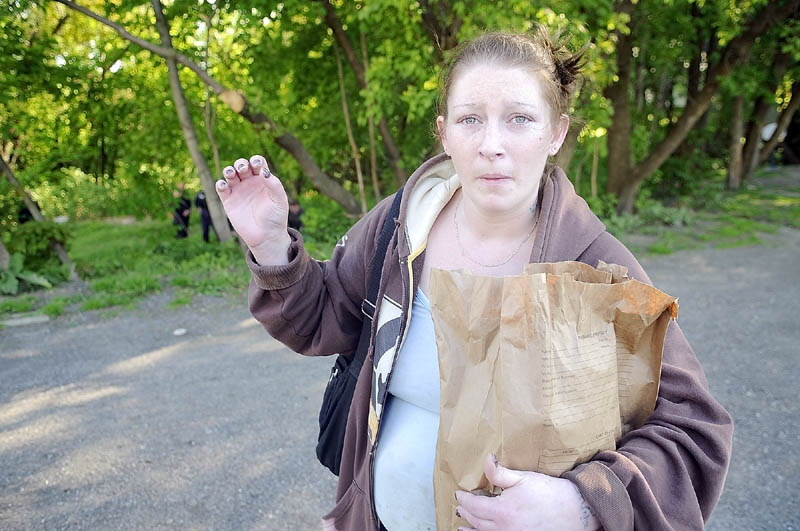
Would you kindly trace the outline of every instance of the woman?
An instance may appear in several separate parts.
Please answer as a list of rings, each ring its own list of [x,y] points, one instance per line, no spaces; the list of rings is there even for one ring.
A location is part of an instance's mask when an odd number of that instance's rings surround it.
[[[545,30],[529,35],[487,34],[461,47],[445,76],[437,127],[445,152],[423,163],[406,183],[395,235],[384,262],[371,346],[359,377],[349,416],[335,508],[323,520],[334,529],[435,529],[432,476],[439,412],[439,388],[436,346],[426,295],[431,268],[471,270],[474,274],[499,276],[522,273],[525,263],[576,260],[595,266],[598,260],[625,265],[634,279],[650,281],[631,253],[609,233],[575,192],[561,169],[546,165],[548,156],[555,155],[567,134],[569,100],[580,59],[553,45]],[[616,451],[605,451],[558,478],[505,468],[489,455],[484,470],[491,483],[505,489],[500,496],[488,498],[457,491],[458,513],[475,529],[631,529],[702,528],[719,498],[730,458],[732,419],[709,393],[703,371],[678,326],[673,321],[666,336],[660,392],[655,411],[644,426],[625,435]],[[381,202],[340,240],[329,262],[315,261],[305,252],[300,234],[286,228],[288,206],[285,192],[259,155],[226,168],[216,187],[232,223],[252,251],[246,256],[253,275],[249,294],[250,310],[272,335],[296,351],[311,356],[353,351],[359,336],[367,278],[380,230],[392,199]]]

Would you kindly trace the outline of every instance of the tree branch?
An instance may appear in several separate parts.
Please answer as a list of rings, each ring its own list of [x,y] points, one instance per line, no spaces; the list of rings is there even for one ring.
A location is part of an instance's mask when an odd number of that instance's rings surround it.
[[[320,0],[325,10],[325,22],[333,32],[336,42],[340,45],[351,68],[360,86],[364,89],[368,88],[365,69],[353,47],[334,8],[328,0]],[[393,135],[386,119],[383,115],[379,120],[378,127],[385,146],[389,160],[394,172],[398,185],[402,185],[407,177],[405,171],[401,168],[399,163],[401,156]]]
[[[743,32],[729,42],[723,51],[720,60],[709,69],[705,85],[698,93],[696,98],[687,102],[687,106],[678,121],[663,140],[654,148],[648,157],[637,165],[633,171],[635,181],[639,183],[655,171],[674,151],[708,107],[712,98],[717,91],[722,78],[730,73],[736,65],[741,63],[749,53],[756,38],[781,21],[795,13],[800,5],[800,0],[788,0],[779,5],[774,3],[768,4],[748,23]]]
[[[113,29],[121,36],[147,50],[166,59],[172,59],[190,69],[226,103],[229,108],[256,126],[265,126],[276,136],[275,142],[293,156],[304,170],[315,187],[339,203],[350,213],[358,213],[359,209],[356,200],[333,179],[323,172],[314,161],[313,158],[299,139],[286,132],[281,134],[277,125],[264,113],[252,110],[249,102],[241,92],[229,89],[214,79],[201,67],[177,51],[134,36],[120,25],[69,0],[55,0]]]

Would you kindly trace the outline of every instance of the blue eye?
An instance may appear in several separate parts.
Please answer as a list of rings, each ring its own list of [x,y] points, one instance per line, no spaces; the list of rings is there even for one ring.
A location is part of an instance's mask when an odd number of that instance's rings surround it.
[[[469,116],[462,118],[459,123],[463,123],[467,125],[474,125],[478,123],[478,121],[476,117],[472,116]]]
[[[522,115],[517,115],[512,118],[512,119],[515,124],[524,124],[529,122],[532,121],[529,117]]]

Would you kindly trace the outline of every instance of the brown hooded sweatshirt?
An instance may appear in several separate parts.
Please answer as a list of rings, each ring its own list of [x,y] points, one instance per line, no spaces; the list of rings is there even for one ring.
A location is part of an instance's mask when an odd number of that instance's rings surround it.
[[[704,372],[676,322],[671,323],[667,333],[659,393],[655,409],[645,425],[624,435],[616,451],[600,451],[593,459],[561,475],[575,484],[607,530],[644,529],[702,529],[721,494],[730,458],[733,426],[731,417],[709,392]],[[371,345],[358,379],[348,420],[335,508],[323,518],[325,528],[341,530],[375,530],[379,528],[372,495],[374,450],[380,441],[380,421],[395,358],[405,336],[423,264],[427,235],[438,214],[461,184],[448,156],[439,154],[418,168],[405,186],[397,228],[384,261],[376,315],[372,325]],[[253,274],[248,297],[252,313],[271,335],[301,354],[318,356],[353,352],[358,341],[363,316],[361,304],[366,295],[368,278],[381,227],[392,202],[392,196],[383,200],[349,230],[338,243],[329,261],[315,261],[305,251],[300,234],[292,230],[288,266],[260,266],[248,252],[247,260]],[[535,238],[530,262],[580,261],[596,267],[598,260],[627,266],[630,277],[652,283],[633,255],[613,237],[577,194],[561,169],[548,165],[543,176],[539,194],[542,224]]]

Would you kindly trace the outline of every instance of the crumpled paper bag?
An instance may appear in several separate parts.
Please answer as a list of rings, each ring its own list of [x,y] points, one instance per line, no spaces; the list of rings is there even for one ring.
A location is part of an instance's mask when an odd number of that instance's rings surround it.
[[[430,299],[438,349],[441,387],[440,418],[434,470],[434,490],[438,530],[453,530],[467,522],[455,516],[455,490],[493,492],[482,470],[486,455],[493,452],[504,466],[514,469],[535,471],[558,476],[602,450],[613,450],[622,435],[644,423],[654,408],[658,390],[663,344],[669,320],[677,316],[677,299],[639,281],[628,279],[626,267],[600,262],[596,268],[577,262],[529,264],[522,276],[484,277],[461,271],[432,270],[430,285]]]

